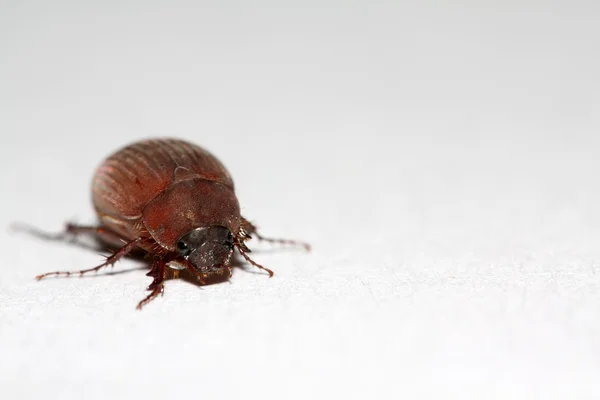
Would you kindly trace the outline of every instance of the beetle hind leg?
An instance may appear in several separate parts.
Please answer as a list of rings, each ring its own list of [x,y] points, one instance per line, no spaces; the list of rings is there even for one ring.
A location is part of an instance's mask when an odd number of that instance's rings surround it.
[[[300,241],[295,240],[274,238],[268,238],[261,235],[257,232],[257,227],[246,219],[242,217],[242,236],[247,240],[255,236],[258,240],[266,242],[278,244],[283,245],[298,246],[303,247],[306,251],[310,251],[312,247],[308,243]]]
[[[121,247],[126,241],[116,233],[110,230],[100,226],[79,225],[71,223],[67,223],[63,231],[57,232],[47,232],[28,224],[22,223],[14,223],[11,228],[16,231],[23,232],[42,240],[68,242],[74,244],[84,247],[97,248],[96,246],[91,246],[77,240],[78,236],[83,235],[87,235],[117,248]]]

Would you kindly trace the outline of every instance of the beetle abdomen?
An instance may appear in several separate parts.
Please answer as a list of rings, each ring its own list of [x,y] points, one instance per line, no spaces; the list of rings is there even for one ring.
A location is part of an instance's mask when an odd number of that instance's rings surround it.
[[[92,200],[97,212],[101,218],[115,219],[121,221],[133,221],[141,218],[144,207],[155,197],[173,183],[181,180],[199,178],[220,183],[233,189],[233,182],[230,175],[223,165],[209,152],[199,147],[184,141],[173,139],[151,139],[134,143],[118,151],[105,160],[97,170],[93,179],[92,190]]]

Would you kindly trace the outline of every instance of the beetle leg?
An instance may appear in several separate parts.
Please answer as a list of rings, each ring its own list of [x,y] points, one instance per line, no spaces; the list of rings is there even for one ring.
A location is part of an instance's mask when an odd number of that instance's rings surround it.
[[[54,241],[66,241],[79,244],[77,245],[87,246],[81,243],[77,243],[75,239],[81,234],[89,235],[97,238],[116,247],[122,246],[126,241],[121,238],[117,233],[103,227],[95,226],[87,226],[68,223],[65,225],[65,229],[61,232],[56,233],[46,232],[27,224],[19,223],[13,225],[13,229],[27,233],[40,239]]]
[[[267,242],[279,244],[284,245],[299,246],[303,247],[307,251],[311,251],[311,246],[307,243],[299,241],[286,239],[277,239],[264,237],[257,232],[257,227],[246,219],[242,217],[242,221],[241,236],[245,240],[251,239],[253,234],[259,240]]]
[[[161,283],[152,289],[152,292],[139,302],[136,308],[136,309],[141,310],[143,306],[149,302],[160,294],[164,294],[164,282],[161,282]]]
[[[106,228],[99,226],[86,226],[67,223],[66,228],[64,234],[73,237],[82,234],[86,234],[97,238],[110,245],[117,247],[122,246],[126,241],[118,234]]]
[[[147,290],[152,290],[164,281],[166,262],[160,259],[157,259],[153,261],[151,269],[146,275],[152,277],[153,279],[152,283],[147,287]]]
[[[116,252],[106,258],[106,260],[101,264],[93,268],[86,269],[77,271],[58,271],[46,273],[36,276],[36,280],[40,280],[48,276],[54,275],[59,276],[69,276],[78,273],[80,276],[88,272],[97,271],[105,266],[114,265],[118,260],[126,255],[134,249],[138,245],[142,238],[137,238],[133,240],[128,242]]]
[[[248,262],[252,265],[258,268],[266,271],[269,275],[269,277],[273,277],[274,273],[273,271],[259,264],[254,261],[247,255],[245,250],[243,250],[248,248],[244,245],[239,243],[235,245],[236,247],[240,253],[245,259]]]
[[[166,263],[164,260],[158,259],[153,262],[150,272],[146,275],[154,278],[151,284],[147,288],[147,290],[151,290],[151,293],[139,302],[136,308],[141,311],[143,305],[147,304],[149,302],[160,294],[164,294],[164,279]]]
[[[191,276],[196,278],[202,285],[207,284],[204,278],[200,272],[198,272],[190,262],[184,259],[178,258],[174,261],[180,266],[175,270],[168,271],[172,274],[173,279],[179,277],[180,270],[186,270]]]
[[[203,285],[207,284],[205,280],[202,276],[192,265],[192,264],[186,261],[186,262],[182,264],[184,265],[187,271],[193,276]]]

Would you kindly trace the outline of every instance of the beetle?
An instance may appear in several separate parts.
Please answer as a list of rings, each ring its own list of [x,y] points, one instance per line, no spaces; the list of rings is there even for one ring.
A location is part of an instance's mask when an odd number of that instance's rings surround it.
[[[87,226],[67,224],[65,231],[57,236],[61,238],[83,234],[91,234],[116,250],[97,267],[75,271],[56,271],[37,275],[37,281],[49,276],[67,276],[95,272],[114,263],[134,250],[141,251],[150,262],[150,270],[147,275],[154,279],[147,289],[150,293],[137,304],[138,309],[163,292],[165,279],[170,276],[177,277],[180,270],[186,270],[201,284],[206,284],[208,279],[215,276],[231,277],[231,266],[234,250],[238,251],[246,261],[273,276],[273,272],[252,260],[248,255],[250,251],[246,244],[254,235],[257,239],[284,244],[301,245],[310,250],[309,244],[290,240],[265,238],[258,233],[256,227],[241,215],[239,203],[234,190],[234,184],[230,174],[219,160],[205,149],[186,141],[170,138],[140,140],[128,145],[109,156],[97,169],[92,181],[92,200],[98,219],[98,226]]]

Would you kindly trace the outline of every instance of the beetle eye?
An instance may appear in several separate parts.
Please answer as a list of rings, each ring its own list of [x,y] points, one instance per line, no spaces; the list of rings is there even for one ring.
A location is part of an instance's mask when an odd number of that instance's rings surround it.
[[[234,244],[234,239],[232,234],[230,233],[232,232],[228,232],[227,238],[226,239],[224,243],[225,246],[229,248],[232,248]]]
[[[181,240],[177,242],[176,246],[178,251],[180,255],[185,256],[186,256],[190,253],[190,249],[188,245],[188,244]]]

